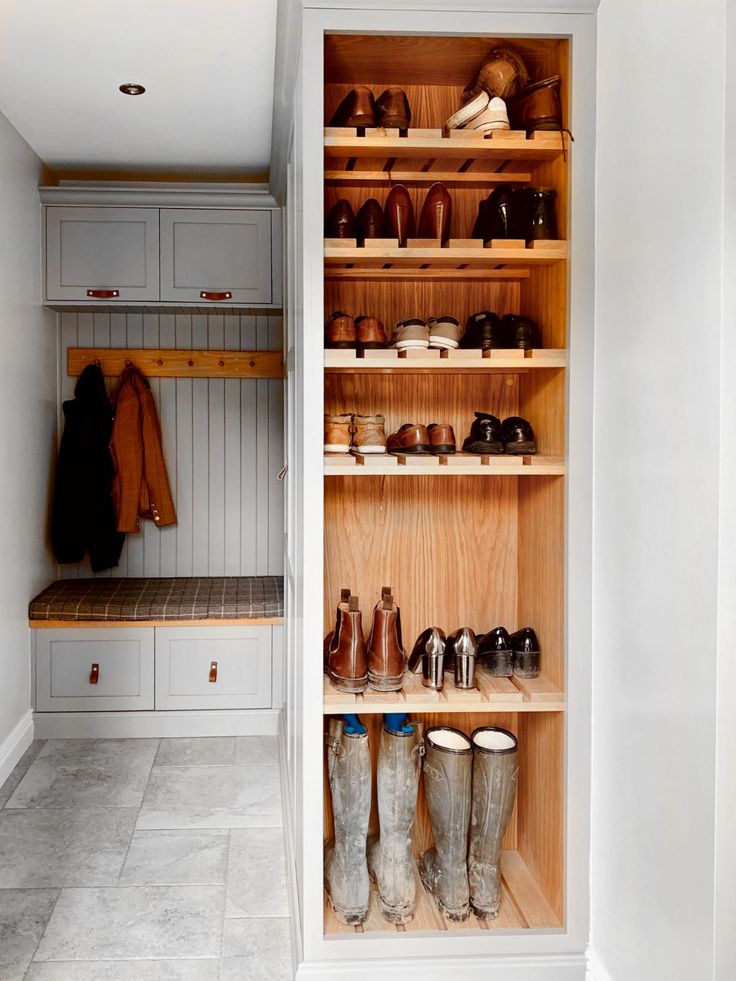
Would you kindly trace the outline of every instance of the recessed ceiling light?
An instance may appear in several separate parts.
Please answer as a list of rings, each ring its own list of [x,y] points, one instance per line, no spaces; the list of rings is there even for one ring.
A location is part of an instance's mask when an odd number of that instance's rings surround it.
[[[143,85],[136,83],[125,83],[119,86],[119,91],[124,94],[133,96],[142,94],[146,91]]]

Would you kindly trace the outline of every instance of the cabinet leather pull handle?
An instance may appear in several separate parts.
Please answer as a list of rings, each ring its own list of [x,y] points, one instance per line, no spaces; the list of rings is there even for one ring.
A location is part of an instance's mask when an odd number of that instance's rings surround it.
[[[218,661],[212,661],[210,666],[209,677],[209,683],[217,683]]]
[[[99,663],[92,663],[91,668],[89,680],[89,684],[94,685],[98,684],[99,674]]]
[[[86,294],[88,297],[101,298],[115,298],[119,297],[119,290],[115,289],[87,289]]]
[[[232,291],[221,291],[223,292],[201,290],[200,293],[200,298],[208,300],[216,301],[232,299]]]

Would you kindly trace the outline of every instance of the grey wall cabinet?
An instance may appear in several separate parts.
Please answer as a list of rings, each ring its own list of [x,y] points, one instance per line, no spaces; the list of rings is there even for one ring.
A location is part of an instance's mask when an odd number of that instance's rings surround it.
[[[46,297],[50,300],[80,300],[94,302],[159,300],[159,209],[148,208],[47,207],[46,212]]]
[[[228,301],[236,303],[272,303],[272,235],[271,214],[268,210],[254,211],[163,209],[160,213],[161,298],[165,302],[197,302],[201,304]]]

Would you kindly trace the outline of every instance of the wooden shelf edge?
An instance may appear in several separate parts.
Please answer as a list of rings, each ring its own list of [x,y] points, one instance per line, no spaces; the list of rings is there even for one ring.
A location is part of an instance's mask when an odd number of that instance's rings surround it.
[[[562,925],[537,883],[520,853],[508,850],[501,853],[502,887],[501,905],[498,917],[492,920],[481,920],[472,915],[462,923],[450,922],[441,914],[432,896],[425,889],[416,870],[416,907],[414,919],[407,924],[399,927],[384,920],[380,913],[375,884],[371,882],[371,899],[368,920],[360,926],[350,926],[340,923],[335,916],[326,893],[324,897],[324,937],[331,940],[355,939],[364,936],[374,937],[380,934],[392,938],[411,937],[431,933],[449,936],[491,936],[499,932],[522,932],[560,930]]]
[[[324,250],[324,264],[327,272],[332,267],[368,270],[385,273],[388,267],[403,270],[413,268],[415,273],[446,271],[449,275],[468,269],[488,269],[498,265],[511,266],[549,265],[565,261],[568,255],[567,242],[562,240],[534,244],[530,247],[512,247],[497,245],[484,247],[480,240],[473,246],[395,247],[357,247],[332,239],[326,239]]]
[[[476,455],[459,453],[442,457],[434,456],[401,457],[390,454],[383,454],[362,458],[347,454],[327,454],[324,459],[324,476],[354,476],[358,477],[387,476],[565,476],[565,463],[563,457],[538,455],[517,457],[503,454],[486,457],[477,456],[477,463],[469,458]]]
[[[538,348],[529,352],[501,349],[493,350],[488,357],[479,350],[452,351],[444,355],[439,353],[421,352],[413,356],[401,356],[398,350],[388,349],[375,352],[366,352],[361,358],[356,350],[324,349],[324,366],[326,371],[407,373],[433,371],[452,373],[469,372],[480,373],[498,371],[510,373],[532,370],[564,369],[567,365],[567,352],[563,349],[546,349]]]

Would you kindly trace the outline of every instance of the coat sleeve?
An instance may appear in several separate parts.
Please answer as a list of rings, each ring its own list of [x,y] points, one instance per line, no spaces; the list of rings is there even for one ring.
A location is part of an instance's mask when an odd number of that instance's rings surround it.
[[[149,387],[143,384],[138,387],[141,410],[141,420],[143,440],[143,481],[141,489],[140,508],[141,516],[151,517],[159,528],[177,523],[177,517],[169,483],[163,451],[161,430],[154,397]]]
[[[135,532],[139,531],[138,512],[143,470],[143,452],[141,410],[140,405],[132,384],[126,383],[119,390],[111,442],[111,449],[115,470],[113,482],[113,500],[116,517],[116,529],[121,532]]]

